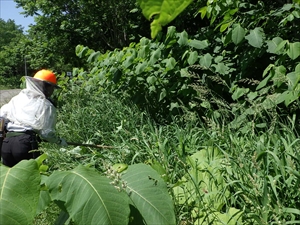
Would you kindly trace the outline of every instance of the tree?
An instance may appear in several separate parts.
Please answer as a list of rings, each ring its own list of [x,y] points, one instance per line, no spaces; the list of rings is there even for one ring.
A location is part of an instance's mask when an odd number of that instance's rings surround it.
[[[26,42],[26,37],[23,33],[23,28],[20,26],[15,24],[14,20],[10,20],[6,21],[0,19],[0,32],[1,36],[0,43],[0,76],[9,77],[24,75],[24,49],[22,43]]]
[[[16,0],[18,7],[23,7],[25,15],[33,16],[35,19],[35,24],[29,30],[29,37],[31,42],[27,48],[31,68],[36,69],[43,67],[49,67],[57,71],[63,71],[70,70],[74,67],[84,67],[84,63],[75,54],[75,47],[80,44],[103,53],[109,50],[120,49],[129,45],[133,42],[138,42],[141,37],[150,37],[149,23],[143,15],[135,0],[116,1],[116,0],[109,1],[103,0],[98,1],[92,0],[80,0],[70,1],[66,0],[58,1],[49,1],[43,0],[39,1],[21,0]],[[200,19],[194,17],[195,7],[191,10],[186,11],[172,24],[183,29],[187,27],[188,30],[196,32]]]
[[[30,58],[32,68],[49,67],[57,71],[63,71],[70,70],[74,67],[80,67],[85,64],[75,55],[75,48],[79,43],[101,51],[104,52],[129,45],[129,43],[136,40],[142,36],[146,36],[150,34],[147,21],[141,14],[136,6],[135,0],[117,1],[86,1],[82,0],[70,1],[66,0],[62,1],[38,1],[34,2],[27,0],[17,0],[17,5],[23,8],[25,15],[34,16],[36,24],[29,29],[29,37],[31,42],[28,48],[28,54]]]

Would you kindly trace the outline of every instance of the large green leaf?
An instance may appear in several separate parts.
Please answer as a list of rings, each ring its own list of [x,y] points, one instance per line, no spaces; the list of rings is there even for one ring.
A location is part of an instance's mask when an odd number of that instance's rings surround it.
[[[0,183],[1,187],[0,194],[0,224],[7,225],[25,225],[32,224],[35,216],[39,199],[40,189],[40,183],[41,179],[37,162],[34,160],[24,160],[11,168],[4,166],[0,166]]]
[[[161,57],[161,49],[157,49],[151,53],[151,56],[149,62],[149,66],[151,66],[155,64],[157,60]]]
[[[171,225],[176,223],[173,203],[168,193],[167,189],[166,184],[157,172],[148,165],[142,164],[137,164],[129,166],[127,171],[122,175],[122,179],[126,182],[127,186],[127,190],[130,197],[134,205],[139,211],[143,217],[147,224]]]
[[[161,101],[166,97],[167,93],[165,88],[163,88],[160,93],[159,101]]]
[[[216,72],[221,74],[224,75],[229,73],[229,69],[230,69],[227,65],[222,62],[219,63],[211,65],[215,68],[215,70]]]
[[[151,85],[155,84],[155,83],[157,80],[158,79],[154,76],[149,76],[149,78],[148,76],[146,80],[147,82],[148,83]]]
[[[255,28],[256,29],[250,31],[250,34],[245,37],[248,40],[249,44],[253,46],[253,47],[260,48],[263,44],[264,36],[265,36],[262,28],[260,27],[259,27]]]
[[[154,19],[151,24],[151,37],[154,38],[162,28],[162,26],[164,26],[168,24],[169,23],[181,13],[189,4],[193,2],[193,0],[151,0],[153,1],[145,0],[138,0],[138,2],[142,10],[143,15],[149,20]]]
[[[200,58],[200,65],[206,68],[209,68],[212,62],[213,57],[208,53],[205,54],[205,55]]]
[[[89,50],[89,48],[87,47],[85,47],[81,45],[77,45],[76,48],[76,55],[81,58],[82,57],[84,57]]]
[[[202,50],[203,49],[204,49],[209,46],[209,44],[208,40],[203,40],[203,41],[192,39],[194,40],[189,40],[188,43],[188,45],[194,48]]]
[[[100,176],[98,172],[83,166],[79,166],[72,171],[55,171],[48,179],[46,183],[49,189],[50,194],[53,200],[64,202],[64,206],[72,219],[77,224],[104,224],[108,225],[123,224],[128,224],[128,217],[130,212],[128,198],[125,192],[117,190],[114,186],[109,183],[112,181],[105,177]]]
[[[294,60],[294,59],[298,58],[298,57],[300,54],[300,42],[296,42],[294,43],[290,43],[288,48],[287,53],[290,58]]]
[[[193,65],[197,60],[198,59],[198,55],[197,51],[194,51],[190,53],[188,60],[189,65]]]
[[[188,33],[185,31],[184,31],[178,34],[179,39],[177,40],[179,41],[177,41],[180,46],[183,46],[188,44],[189,42],[188,37]]]
[[[167,59],[165,59],[166,67],[168,70],[172,70],[175,66],[176,65],[176,61],[175,58],[171,57]]]
[[[278,46],[283,40],[283,39],[279,37],[277,37],[273,38],[271,41],[267,41],[268,48],[267,52],[272,53],[276,53],[276,50]]]
[[[147,62],[145,61],[141,63],[139,63],[136,67],[135,73],[137,74],[137,75],[142,73],[142,71],[143,73],[147,65]]]
[[[238,44],[244,39],[245,35],[245,31],[243,27],[242,28],[240,24],[237,24],[233,30],[232,33],[232,39],[233,43],[237,45]]]
[[[191,166],[191,168],[188,173],[180,180],[181,184],[173,188],[174,193],[177,200],[178,200],[179,204],[191,204],[195,205],[200,209],[205,203],[216,210],[220,210],[224,206],[226,197],[229,196],[229,191],[224,192],[224,188],[226,184],[221,172],[222,168],[222,162],[224,162],[224,155],[216,148],[209,147],[199,151],[188,157],[186,162]]]
[[[300,79],[300,73],[297,74],[297,72],[293,72],[289,73],[285,76],[287,77],[289,82],[288,81],[288,85],[290,89],[294,89],[297,85]]]
[[[221,25],[220,30],[220,32],[224,32],[232,23],[232,21],[225,23]]]
[[[91,62],[91,63],[96,61],[98,57],[99,57],[101,53],[97,51],[97,52],[90,53],[92,54],[88,57],[87,62]]]
[[[284,102],[286,106],[288,106],[293,102],[299,98],[299,96],[298,92],[294,91],[288,91],[288,92],[287,94]]]

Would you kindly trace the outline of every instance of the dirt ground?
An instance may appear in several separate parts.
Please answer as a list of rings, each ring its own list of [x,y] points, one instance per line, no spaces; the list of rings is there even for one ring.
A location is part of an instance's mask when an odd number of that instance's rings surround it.
[[[21,90],[22,89],[11,89],[7,90],[0,90],[0,107],[10,101],[11,98],[18,94]]]

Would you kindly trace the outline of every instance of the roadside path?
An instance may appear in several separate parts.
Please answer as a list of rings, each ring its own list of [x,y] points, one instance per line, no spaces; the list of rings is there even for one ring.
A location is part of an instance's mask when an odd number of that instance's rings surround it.
[[[11,89],[7,90],[0,90],[0,107],[10,101],[11,98],[18,94],[21,90],[22,89]]]

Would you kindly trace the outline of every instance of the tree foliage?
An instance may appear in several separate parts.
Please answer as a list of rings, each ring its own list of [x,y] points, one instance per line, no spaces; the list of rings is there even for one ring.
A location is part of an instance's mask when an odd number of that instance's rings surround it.
[[[17,76],[24,74],[24,49],[23,44],[26,40],[26,36],[23,34],[23,30],[21,26],[14,24],[16,23],[12,20],[5,21],[0,18],[0,33],[1,37],[0,42],[0,76],[10,77]]]
[[[150,33],[145,19],[139,11],[134,0],[118,1],[85,1],[81,0],[71,1],[39,1],[35,2],[24,0],[16,0],[18,6],[23,8],[25,15],[34,16],[36,24],[29,29],[29,35],[31,42],[28,53],[31,63],[31,67],[35,69],[42,67],[51,67],[57,71],[70,71],[73,67],[85,65],[75,56],[75,48],[79,43],[101,51],[111,50],[123,47],[127,45],[141,36],[146,36]]]
[[[29,28],[29,42],[26,48],[30,68],[35,70],[44,67],[51,68],[58,72],[70,71],[74,67],[84,67],[86,64],[76,57],[75,52],[75,47],[80,44],[104,53],[108,50],[120,49],[128,45],[132,42],[138,42],[141,37],[150,37],[150,31],[148,21],[142,14],[141,10],[138,6],[136,0],[116,1],[85,1],[81,0],[71,1],[38,1],[34,2],[27,0],[16,0],[18,7],[22,7],[25,15],[33,16],[35,20],[35,24]],[[185,11],[185,12],[172,22],[176,27],[193,31],[198,30],[197,26],[200,20],[194,17],[194,10]],[[166,10],[170,4],[165,4]]]

